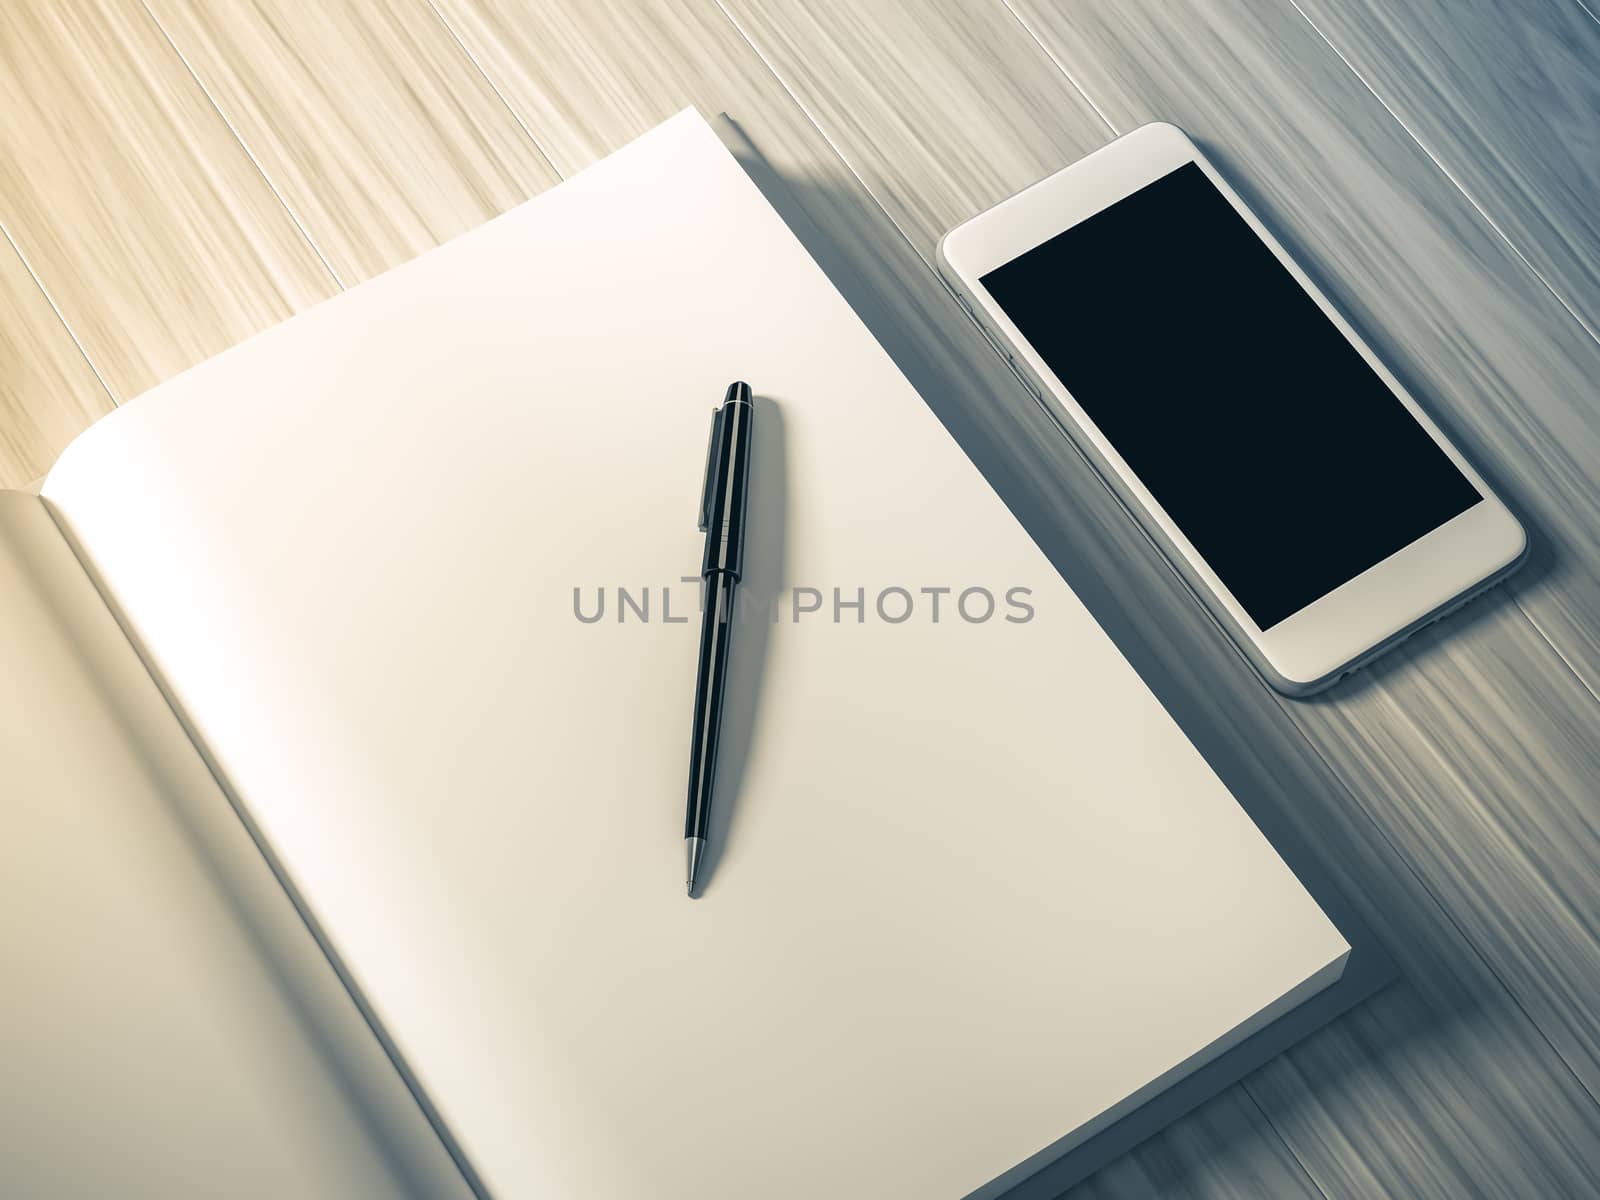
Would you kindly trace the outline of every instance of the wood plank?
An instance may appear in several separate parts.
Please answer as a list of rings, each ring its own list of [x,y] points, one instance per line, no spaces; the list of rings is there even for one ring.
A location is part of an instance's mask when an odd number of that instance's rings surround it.
[[[856,167],[869,189],[920,250],[931,245],[951,226],[950,212],[975,212],[1037,180],[1039,162],[1073,162],[1108,139],[1103,123],[1075,96],[1070,108],[1038,103],[1040,97],[1062,94],[1060,73],[1039,51],[1023,27],[988,5],[942,5],[933,20],[926,5],[895,2],[863,5],[825,1],[783,6],[782,20],[761,19],[772,9],[723,0],[721,6],[744,31],[781,77],[789,81],[794,66],[828,80],[828,86],[797,86],[800,101]],[[1003,139],[984,135],[989,126],[1008,131]],[[849,148],[873,146],[871,155],[852,155]],[[863,94],[872,96],[870,108],[852,102]]]
[[[25,488],[45,473],[68,442],[113,405],[111,399],[67,329],[9,241],[0,239],[0,488]]]
[[[340,0],[308,5],[296,0],[251,0],[218,5],[200,0],[150,0],[151,11],[251,155],[344,286],[384,270],[486,220],[555,182],[557,174],[425,0]]]
[[[1549,1106],[1549,1089],[1535,1060],[1519,1056],[1475,1058],[1471,1069],[1441,1076],[1436,1063],[1483,1032],[1496,1038],[1496,1019],[1480,1011],[1471,992],[1423,997],[1409,986],[1388,991],[1318,1036],[1297,1046],[1251,1077],[1248,1086],[1324,1194],[1331,1197],[1402,1196],[1423,1200],[1458,1200],[1462,1197],[1571,1197],[1600,1195],[1600,1170],[1593,1151],[1594,1134],[1573,1107],[1583,1102],[1566,1093],[1555,1109]],[[1572,1135],[1586,1139],[1573,1147],[1561,1144]]]
[[[1592,699],[1515,609],[1505,604],[1425,638],[1398,660],[1321,706],[1267,701],[1234,660],[1197,661],[1216,638],[1188,621],[1190,604],[1177,590],[1152,591],[1112,554],[1104,567],[1120,600],[1145,600],[1146,637],[1159,644],[1158,628],[1173,626],[1165,672],[1186,657],[1200,670],[1163,695],[1194,736],[1207,703],[1229,710],[1239,728],[1196,738],[1216,763],[1218,740],[1243,759],[1257,751],[1279,817],[1341,859],[1346,888],[1404,963],[1428,962],[1427,947],[1447,944],[1451,957],[1430,962],[1431,976],[1387,995],[1347,1027],[1375,1020],[1379,1030],[1444,1022],[1461,990],[1487,1015],[1478,1030],[1446,1037],[1421,1059],[1398,1102],[1416,1107],[1419,1123],[1442,1116],[1428,1098],[1440,1091],[1466,1093],[1484,1073],[1515,1075],[1521,1086],[1546,1093],[1564,1131],[1528,1122],[1497,1100],[1479,1103],[1480,1135],[1508,1172],[1553,1168],[1568,1182],[1593,1179],[1589,1151],[1548,1158],[1546,1141],[1593,1142],[1595,1108],[1452,920],[1457,904],[1475,906],[1475,940],[1491,948],[1502,973],[1519,971],[1523,950],[1479,884],[1451,887],[1458,861],[1439,853],[1448,846],[1507,889],[1513,933],[1528,935],[1542,960],[1577,951],[1556,987],[1518,979],[1553,1022],[1589,1019],[1572,1000],[1595,975],[1595,947],[1548,879],[1528,870],[1533,852],[1513,838],[1487,838],[1484,809],[1499,806],[1507,827],[1529,819],[1515,791],[1471,797],[1464,816],[1454,780],[1429,773],[1441,762],[1467,760],[1477,785],[1515,782],[1498,760],[1543,719],[1565,729],[1593,727]],[[898,54],[910,17],[892,3],[873,6],[881,34],[859,24],[824,48],[806,40],[846,16],[818,0],[804,12],[760,0],[729,0],[728,9],[870,187],[892,195],[884,181],[919,168],[930,180],[921,195],[952,196],[969,187],[961,210],[927,215],[903,206],[908,235],[927,255],[941,230],[996,199],[992,181],[953,179],[948,155],[887,131],[890,109],[937,113],[945,81],[1017,71],[1015,54],[987,63],[985,46],[1005,38],[953,37],[915,58]],[[1595,762],[1582,745],[1542,733],[1560,776],[1556,793],[1531,810],[1536,823],[1584,836],[1570,801],[1585,795]],[[979,107],[955,111],[978,154],[1009,143],[1010,130]],[[1524,697],[1540,686],[1552,689],[1518,730],[1495,729],[1493,717],[1512,686]],[[1060,116],[1080,101],[1064,76],[1052,89],[1029,85],[1037,107]],[[1349,797],[1315,782],[1334,763],[1379,819],[1376,826]],[[1214,78],[1258,79],[1258,66],[1219,56],[1208,61]],[[1401,717],[1405,720],[1380,757],[1362,751],[1363,741]],[[1325,48],[1313,48],[1331,68],[1310,86],[1335,89],[1347,73]],[[1306,733],[1318,748],[1310,765],[1300,761],[1285,727]],[[1407,1164],[1420,1181],[1436,1164],[1416,1158]],[[1448,1161],[1451,1142],[1442,1136],[1430,1152]],[[1437,820],[1443,826],[1431,842],[1415,834]],[[1194,52],[1192,30],[1170,35]],[[1038,161],[1030,179],[1064,164]],[[1429,888],[1445,896],[1451,915],[1439,911]],[[1230,43],[1252,43],[1246,32],[1229,29]],[[1562,886],[1587,886],[1561,868]],[[1271,27],[1262,37],[1275,46],[1285,36]],[[1058,558],[1071,583],[1083,593],[1081,580]],[[1390,1127],[1385,1135],[1402,1144],[1406,1131]],[[1114,58],[1105,71],[1134,73]],[[1348,1032],[1315,1040],[1336,1046]],[[1147,548],[1129,548],[1128,555],[1148,559]],[[1352,756],[1365,770],[1344,767]]]
[[[1522,0],[1515,4],[1469,0],[1296,0],[1298,7],[1595,335],[1600,336],[1600,99],[1600,25],[1579,0]]]
[[[135,0],[86,0],[66,6],[43,0],[11,0],[0,12],[0,221],[118,401],[333,292],[333,279],[147,13]]]
[[[690,103],[709,113],[727,109],[751,140],[789,202],[785,214],[836,281],[848,280],[847,294],[970,454],[1005,461],[995,448],[1004,442],[1047,446],[1054,457],[1061,445],[1041,411],[1010,387],[980,338],[883,213],[733,27],[711,6],[695,2],[597,3],[576,0],[527,6],[512,0],[444,0],[444,15],[564,174],[578,169]],[[1317,1194],[1253,1107],[1236,1090],[1155,1138],[1095,1181],[1095,1196],[1148,1196],[1153,1178],[1172,1192],[1197,1196],[1313,1196]],[[1077,514],[1060,490],[1058,460],[1052,456],[1048,469],[1012,488],[1007,502],[1042,521],[1047,513]],[[1009,409],[988,400],[998,390]],[[1102,489],[1096,504],[1110,504]]]
[[[1243,1089],[1235,1086],[1167,1128],[1161,1136],[1148,1140],[1137,1152],[1126,1154],[1064,1194],[1076,1200],[1111,1200],[1126,1196],[1160,1197],[1164,1200],[1218,1196],[1323,1197],[1286,1146],[1274,1135],[1263,1144],[1259,1137],[1263,1115]]]

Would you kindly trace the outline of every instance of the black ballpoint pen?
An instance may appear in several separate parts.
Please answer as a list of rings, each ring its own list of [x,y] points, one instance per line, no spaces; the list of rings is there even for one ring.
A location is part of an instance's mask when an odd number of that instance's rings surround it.
[[[702,624],[694,705],[685,832],[687,862],[686,891],[692,898],[705,846],[713,790],[731,634],[733,630],[735,589],[742,575],[753,409],[750,387],[742,381],[730,384],[721,407],[714,410],[698,526],[707,535],[702,565],[703,595]]]

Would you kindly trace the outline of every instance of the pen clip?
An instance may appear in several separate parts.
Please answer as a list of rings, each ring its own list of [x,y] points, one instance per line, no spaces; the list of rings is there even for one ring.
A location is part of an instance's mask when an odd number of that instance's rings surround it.
[[[707,532],[711,516],[714,465],[719,431],[721,424],[723,410],[719,407],[713,409],[713,417],[708,442],[703,484],[698,519],[698,527],[701,532]]]

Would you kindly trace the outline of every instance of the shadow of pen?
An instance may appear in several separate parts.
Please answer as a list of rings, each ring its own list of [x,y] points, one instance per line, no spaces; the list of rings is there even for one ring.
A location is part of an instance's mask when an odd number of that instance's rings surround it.
[[[744,795],[744,778],[759,718],[767,671],[765,666],[774,623],[783,618],[782,603],[786,583],[787,449],[781,410],[771,398],[758,393],[754,397],[744,570],[735,599],[735,626],[729,647],[729,662],[707,840],[698,875],[696,897],[704,897],[712,890],[724,853],[734,850],[738,817],[753,798]]]

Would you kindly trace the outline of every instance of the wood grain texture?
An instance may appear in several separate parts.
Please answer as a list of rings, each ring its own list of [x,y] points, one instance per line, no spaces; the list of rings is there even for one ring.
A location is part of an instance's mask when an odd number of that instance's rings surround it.
[[[752,143],[752,169],[772,173],[768,194],[961,442],[1038,536],[1063,513],[1076,530],[1080,511],[1061,479],[1062,442],[1037,405],[1022,395],[895,227],[732,26],[712,7],[692,2],[612,5],[450,1],[440,9],[563,174],[580,168],[689,103],[710,114],[726,108]],[[1213,1197],[1314,1195],[1268,1126],[1236,1089],[1150,1141],[1094,1184],[1098,1197],[1148,1197],[1152,1179],[1167,1193]],[[1069,579],[1102,618],[1124,628],[1116,603],[1081,566],[1106,555],[1074,546],[1063,553],[1075,559]],[[1020,462],[1008,446],[1044,448],[1046,459]],[[1103,521],[1111,498],[1095,484],[1089,494]],[[1087,482],[1082,464],[1069,463],[1066,471],[1081,490]],[[1142,565],[1170,589],[1173,581],[1147,562]]]
[[[23,488],[44,474],[73,437],[112,407],[111,398],[10,242],[0,237],[0,488]]]
[[[1111,140],[1111,130],[1049,60],[1026,29],[998,3],[963,7],[957,19],[928,20],[925,7],[910,0],[886,0],[863,7],[843,0],[809,0],[805,5],[717,0],[884,205],[924,260],[931,263],[936,242],[953,226]]]
[[[145,10],[134,0],[10,0],[0,10],[0,219],[116,399],[121,400],[333,291],[332,278]]]
[[[1163,1134],[1109,1165],[1067,1193],[1075,1200],[1119,1200],[1123,1197],[1160,1197],[1164,1200],[1204,1200],[1208,1197],[1273,1197],[1282,1200],[1325,1200],[1286,1145],[1276,1136],[1260,1138],[1264,1116],[1241,1087],[1234,1087],[1167,1128]]]
[[[1520,0],[1513,4],[1471,0],[1296,0],[1301,10],[1596,336],[1600,336],[1600,51],[1600,24],[1579,0]]]
[[[555,182],[556,174],[425,0],[338,0],[310,5],[294,0],[149,0],[152,13],[342,285],[348,286],[475,226]]]
[[[1380,1029],[1440,1026],[1451,1053],[1422,1058],[1404,1101],[1441,1116],[1432,1096],[1472,1097],[1481,1071],[1498,1072],[1546,1095],[1562,1114],[1560,1134],[1522,1121],[1506,1106],[1473,1097],[1478,1135],[1510,1174],[1545,1165],[1545,1139],[1592,1141],[1597,1125],[1586,1093],[1571,1080],[1475,947],[1484,944],[1556,1026],[1591,1019],[1576,998],[1597,977],[1594,948],[1581,923],[1570,920],[1573,891],[1587,892],[1588,880],[1575,872],[1582,850],[1553,872],[1520,843],[1519,825],[1550,825],[1583,839],[1587,831],[1582,801],[1598,768],[1591,748],[1561,731],[1593,727],[1593,700],[1516,610],[1502,602],[1423,638],[1400,659],[1320,705],[1255,705],[1236,663],[1218,663],[1210,685],[1269,758],[1292,763],[1296,727],[1317,749],[1304,774],[1340,777],[1378,822],[1347,796],[1303,785],[1289,772],[1267,787],[1305,837],[1321,844],[1351,893],[1371,903],[1366,914],[1410,971],[1434,959],[1415,984],[1374,1001]],[[762,0],[727,0],[737,19],[865,179],[876,179],[880,160],[906,152],[878,137],[880,111],[913,103],[924,79],[994,75],[1016,62],[976,63],[971,38],[952,38],[933,61],[897,57],[895,26],[822,49],[805,41],[825,3],[807,4],[806,13]],[[961,209],[906,231],[926,252],[943,229],[993,200],[979,185]],[[1526,736],[1535,741],[1531,756],[1557,763],[1558,783],[1528,805]],[[965,118],[974,153],[988,153],[1009,131],[976,111]],[[926,194],[955,195],[961,163],[926,155],[924,168],[939,177]],[[1568,1186],[1595,1186],[1594,1163],[1586,1152],[1560,1160],[1558,1171]],[[1464,940],[1433,896],[1475,906],[1477,939]],[[1053,92],[1033,91],[1038,102],[1060,117],[1080,99],[1064,77]],[[1293,64],[1300,73],[1336,61],[1307,29],[1306,60]],[[1464,990],[1481,1015],[1471,1027],[1452,1022],[1453,995]],[[1259,79],[1258,63],[1200,72],[1206,80]],[[1191,691],[1167,702],[1178,712],[1204,701],[1204,670]],[[1156,623],[1180,619],[1190,602],[1174,593]],[[1298,84],[1274,78],[1263,93],[1281,105]],[[1425,1154],[1409,1160],[1413,1182],[1423,1180],[1436,1165]],[[1196,30],[1177,28],[1167,35],[1194,51]],[[1143,584],[1129,578],[1117,590],[1124,597],[1145,595]],[[1524,703],[1515,720],[1497,724],[1513,696]],[[1251,44],[1244,31],[1227,30],[1230,48]],[[1552,988],[1535,972],[1554,963],[1558,981]],[[1305,198],[1289,194],[1289,212],[1304,212]],[[1170,5],[1149,21],[1176,22]],[[1437,944],[1451,949],[1443,961],[1426,953]],[[1039,161],[1034,178],[1064,163]],[[1553,679],[1556,697],[1532,694]],[[853,124],[829,120],[834,112],[850,112]],[[1366,747],[1377,737],[1385,749],[1375,756]],[[1099,61],[1122,68],[1102,47]],[[1265,45],[1282,45],[1272,30]],[[1331,1058],[1353,1060],[1335,1047]]]
[[[823,0],[796,5],[751,5],[732,0],[718,2],[784,80],[796,83],[795,93],[805,109],[838,146],[891,217],[921,251],[951,227],[951,212],[976,212],[1037,180],[1040,162],[1071,162],[1109,140],[1109,131],[1081,101],[1067,108],[1039,101],[1062,94],[1062,78],[1023,27],[994,5],[947,5],[933,21],[925,4],[883,0],[867,5]],[[828,86],[811,86],[794,67],[813,63]],[[985,136],[990,128],[1007,130],[1004,139]],[[851,153],[864,145],[874,147],[870,154]],[[779,11],[783,20],[761,19]]]

